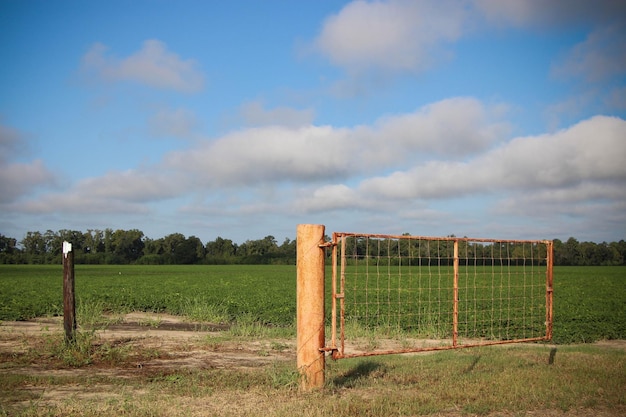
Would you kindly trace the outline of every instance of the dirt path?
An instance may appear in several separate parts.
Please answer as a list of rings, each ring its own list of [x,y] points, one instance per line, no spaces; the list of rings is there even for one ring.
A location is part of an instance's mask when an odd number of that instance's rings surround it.
[[[225,325],[214,325],[189,322],[180,317],[163,314],[133,313],[111,319],[111,323],[101,330],[80,329],[80,333],[91,334],[91,346],[108,347],[110,352],[116,349],[124,354],[112,360],[100,357],[84,366],[71,366],[55,356],[54,343],[58,346],[62,340],[63,328],[62,318],[43,318],[20,322],[0,322],[0,379],[10,380],[10,376],[15,375],[38,378],[59,377],[64,381],[57,383],[38,382],[34,384],[21,382],[12,389],[11,407],[49,407],[60,415],[69,415],[88,404],[106,415],[109,403],[123,403],[127,397],[146,402],[145,409],[154,411],[155,407],[151,402],[158,402],[157,409],[165,415],[207,415],[206,411],[211,409],[215,415],[259,415],[260,405],[267,409],[285,407],[307,401],[306,397],[292,396],[280,391],[245,390],[241,391],[217,391],[212,395],[192,399],[186,396],[175,397],[158,394],[144,382],[177,374],[182,370],[231,370],[245,378],[258,370],[263,373],[277,364],[295,368],[296,348],[294,339],[273,340],[234,337]],[[576,416],[617,416],[612,410],[570,410],[566,413],[553,410],[542,410],[541,414],[553,417]],[[626,341],[601,341],[596,345],[626,350]],[[361,340],[349,347],[350,352],[367,351],[369,340]],[[377,341],[377,348],[397,348],[398,341]],[[456,411],[437,415],[452,417],[463,416]],[[128,384],[112,383],[122,377]],[[194,412],[181,412],[183,406]],[[0,400],[0,414],[5,410]]]
[[[145,370],[193,368],[243,368],[263,366],[276,361],[295,361],[295,342],[291,340],[243,341],[223,339],[222,334],[228,327],[223,325],[209,325],[185,321],[179,317],[165,314],[131,313],[103,329],[95,331],[95,343],[107,343],[112,346],[126,346],[134,351],[153,352],[154,358],[146,358],[145,354],[135,362],[126,364],[126,368],[115,370],[121,374],[135,373],[139,370]],[[63,333],[62,317],[54,318],[40,318],[29,321],[0,323],[0,356],[28,351],[36,340]],[[42,374],[72,372],[98,372],[97,366],[86,369],[48,369],[44,366],[29,365],[27,369],[20,369],[31,374]],[[102,372],[111,373],[112,369],[103,369]]]
[[[164,314],[135,312],[124,315],[102,330],[95,330],[96,338],[100,343],[108,343],[113,346],[127,346],[137,351],[161,352],[155,358],[139,360],[132,364],[136,369],[199,368],[246,368],[263,366],[276,361],[295,361],[295,340],[262,340],[246,341],[224,338],[224,332],[228,330],[228,326],[223,325],[189,322],[180,317]],[[0,355],[6,355],[25,352],[32,347],[33,340],[44,338],[63,332],[62,317],[54,317],[14,322],[10,321],[0,322]],[[626,350],[626,340],[598,341],[599,346],[616,348]],[[347,347],[347,353],[353,353],[370,349],[365,339]],[[378,341],[384,349],[401,349],[398,341]],[[63,372],[63,370],[47,370],[30,365],[28,369],[28,373]],[[75,373],[81,369],[71,369]],[[88,372],[95,371],[92,366]],[[123,374],[129,369],[119,371]],[[4,371],[0,367],[0,374]]]

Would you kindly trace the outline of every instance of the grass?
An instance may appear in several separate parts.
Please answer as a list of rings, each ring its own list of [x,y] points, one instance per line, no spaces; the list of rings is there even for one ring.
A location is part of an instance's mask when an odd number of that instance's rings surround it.
[[[76,265],[76,290],[79,323],[91,323],[104,313],[108,313],[111,320],[117,315],[132,311],[161,312],[186,316],[192,320],[216,323],[244,323],[253,319],[261,324],[276,327],[293,327],[295,320],[295,268],[291,266],[100,266]],[[559,343],[589,342],[605,339],[626,339],[626,293],[623,289],[626,281],[626,267],[556,267],[554,274],[554,342]],[[22,320],[42,316],[62,315],[62,269],[60,265],[0,265],[0,320]],[[437,333],[440,326],[433,317],[421,313],[420,331],[427,335]]]
[[[625,349],[578,343],[604,339],[626,339],[626,316],[625,269],[617,267],[555,268],[555,345],[535,344],[476,348],[432,354],[384,356],[336,361],[327,360],[326,386],[320,392],[300,393],[294,361],[269,361],[259,366],[138,368],[137,364],[157,359],[167,361],[195,351],[229,352],[249,343],[265,342],[256,354],[264,359],[290,348],[284,341],[295,339],[295,271],[294,267],[196,266],[192,267],[76,266],[77,318],[80,327],[75,344],[66,344],[61,334],[44,331],[42,336],[20,341],[19,348],[0,356],[0,416],[110,416],[184,416],[195,415],[279,417],[297,415],[310,416],[393,416],[426,415],[451,417],[483,415],[626,416],[626,356]],[[61,275],[57,266],[0,266],[0,318],[10,320],[59,314]],[[228,324],[221,333],[177,347],[180,351],[138,344],[131,340],[103,340],[98,335],[98,330],[119,322],[125,313],[138,310],[157,313],[143,324],[149,328],[159,325],[159,313],[180,314],[194,321]],[[369,350],[378,347],[380,335],[368,327],[349,322],[350,332],[358,336]],[[435,331],[435,323],[424,328],[426,333]]]
[[[291,363],[274,363],[258,368],[206,369],[175,369],[137,372],[122,378],[114,373],[68,373],[43,377],[16,372],[0,379],[0,391],[4,393],[0,403],[0,415],[39,416],[83,415],[88,416],[122,415],[133,416],[183,416],[194,415],[279,417],[297,415],[312,416],[384,416],[433,415],[454,417],[476,415],[588,415],[621,416],[626,410],[626,355],[623,349],[605,348],[589,345],[558,347],[550,365],[552,347],[543,345],[481,348],[424,355],[409,355],[345,360],[328,363],[326,388],[320,392],[302,393],[297,390],[298,377]],[[131,350],[117,359],[117,366],[123,368],[130,358],[141,356],[141,352]],[[102,358],[92,366],[105,366]]]
[[[98,302],[105,311],[116,312],[144,311],[149,312],[165,312],[177,315],[217,315],[218,319],[231,321],[243,313],[253,314],[265,323],[280,325],[292,325],[295,315],[295,266],[195,266],[110,266],[75,265],[76,282],[75,287],[77,298],[87,302]],[[62,267],[53,265],[0,265],[0,320],[21,320],[48,315],[62,315]]]

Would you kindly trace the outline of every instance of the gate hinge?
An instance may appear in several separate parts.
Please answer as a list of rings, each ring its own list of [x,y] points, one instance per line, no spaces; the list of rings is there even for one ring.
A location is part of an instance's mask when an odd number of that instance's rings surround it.
[[[324,352],[325,353],[330,352],[331,354],[332,359],[334,359],[334,360],[342,358],[343,356],[337,347],[324,347],[319,349],[320,352]]]

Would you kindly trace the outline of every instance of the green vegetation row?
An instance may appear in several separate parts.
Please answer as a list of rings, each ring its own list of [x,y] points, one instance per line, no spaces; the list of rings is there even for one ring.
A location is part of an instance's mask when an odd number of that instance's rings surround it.
[[[63,241],[72,242],[76,264],[123,265],[127,264],[160,265],[187,264],[269,264],[296,265],[296,241],[286,238],[281,245],[271,234],[259,240],[247,240],[239,245],[230,239],[219,237],[212,241],[204,243],[196,236],[187,237],[179,233],[174,233],[158,239],[151,239],[139,230],[115,230],[108,228],[104,230],[90,229],[85,232],[64,229],[56,232],[49,230],[43,233],[38,231],[27,233],[22,240],[0,234],[0,264],[57,264],[60,259]],[[626,240],[608,243],[580,242],[572,236],[566,242],[554,239],[554,266],[626,266]],[[380,247],[389,247],[391,252],[381,254],[385,256],[401,256],[401,245],[387,245],[383,243]],[[359,240],[354,250],[362,255],[368,253]],[[473,249],[480,250],[480,244]]]
[[[294,327],[296,313],[296,270],[294,266],[276,265],[201,265],[179,266],[128,265],[124,266],[96,265],[77,265],[75,269],[77,298],[79,306],[98,305],[101,310],[119,313],[134,311],[159,312],[189,316],[198,320],[232,322],[243,320],[269,326]],[[603,339],[626,339],[626,270],[621,267],[557,267],[554,271],[554,339],[555,343],[590,342]],[[62,265],[0,265],[0,320],[24,320],[40,316],[62,314]]]

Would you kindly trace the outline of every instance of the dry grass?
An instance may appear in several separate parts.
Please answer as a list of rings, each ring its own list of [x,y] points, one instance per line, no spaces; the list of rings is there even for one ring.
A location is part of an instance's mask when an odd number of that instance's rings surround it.
[[[152,326],[134,327],[131,336],[116,323],[114,331],[87,333],[80,347],[64,347],[57,323],[39,324],[26,331],[25,326],[12,328],[8,322],[0,324],[0,416],[61,416],[72,415],[95,416],[282,416],[406,416],[425,415],[453,417],[475,415],[498,416],[626,416],[626,351],[623,343],[566,346],[528,345],[514,345],[432,353],[344,360],[335,362],[327,360],[327,386],[319,392],[303,393],[298,391],[293,340],[260,338],[258,332],[248,336],[227,330],[194,332],[170,330],[166,332]],[[160,323],[170,323],[170,317],[161,315]]]

